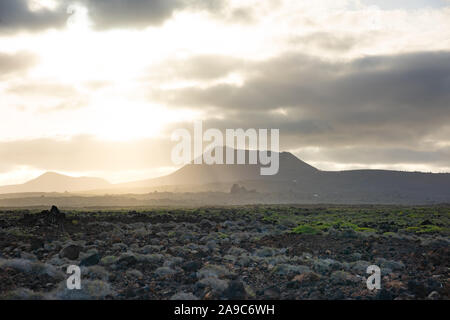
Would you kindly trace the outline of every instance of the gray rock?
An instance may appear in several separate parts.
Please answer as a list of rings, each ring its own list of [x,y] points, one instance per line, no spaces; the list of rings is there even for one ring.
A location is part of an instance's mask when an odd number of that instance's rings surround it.
[[[97,280],[108,281],[110,277],[110,274],[104,267],[97,265],[89,267],[82,267],[82,275],[85,274],[87,278],[93,280]]]
[[[233,233],[230,235],[230,239],[233,244],[238,244],[244,241],[246,241],[250,239],[251,235],[247,232],[236,232],[238,233]]]
[[[171,268],[178,266],[179,266],[183,263],[184,259],[180,257],[173,257],[171,258],[170,258],[165,261],[164,262],[163,266]]]
[[[291,264],[289,263],[293,260],[289,257],[284,255],[276,255],[278,256],[273,256],[268,258],[264,258],[264,261],[271,265],[287,264]]]
[[[347,272],[343,271],[336,271],[331,274],[331,275],[330,279],[333,284],[339,285],[343,285],[354,284],[359,282],[359,279],[355,276]]]
[[[182,269],[186,272],[195,272],[202,267],[201,263],[197,261],[190,261],[188,262],[187,262],[182,265]]]
[[[134,266],[138,261],[137,257],[132,253],[130,252],[126,253],[125,253],[120,256],[116,264],[118,268],[128,268]]]
[[[191,250],[198,251],[200,250],[200,246],[198,244],[194,243],[190,243],[186,245],[186,249],[187,248]]]
[[[137,255],[136,258],[138,262],[150,263],[155,264],[159,264],[163,263],[164,259],[165,259],[164,255],[160,254],[150,254],[146,255]]]
[[[169,299],[172,300],[198,300],[200,299],[191,293],[189,293],[181,292],[174,295]]]
[[[67,300],[102,300],[109,296],[114,296],[115,292],[111,288],[110,284],[104,281],[98,280],[83,280],[82,283],[81,290],[69,290],[65,282],[61,283],[59,287],[48,295],[48,299]]]
[[[111,249],[114,251],[120,251],[118,252],[126,251],[128,250],[128,246],[126,244],[122,243],[116,243],[112,245]]]
[[[207,265],[202,268],[197,272],[197,276],[199,279],[206,278],[214,277],[219,278],[226,277],[231,275],[230,271],[224,267],[216,265]]]
[[[3,300],[43,300],[46,298],[45,297],[43,293],[35,292],[29,289],[25,288],[17,288],[17,289],[5,293],[1,295],[0,294],[0,299]]]
[[[220,225],[224,228],[233,228],[235,225],[236,224],[232,221],[227,220],[227,221],[224,222]]]
[[[265,247],[260,249],[255,250],[254,255],[258,256],[259,257],[270,257],[276,255],[278,252],[278,250],[274,248]]]
[[[351,270],[352,270],[360,275],[365,275],[367,271],[367,267],[373,264],[371,263],[363,260],[359,260],[350,264],[351,266]]]
[[[217,242],[215,240],[211,240],[207,242],[206,245],[209,250],[215,250],[213,249],[217,248]]]
[[[168,267],[160,267],[156,269],[154,273],[157,277],[162,277],[171,276],[177,273],[176,271]]]
[[[141,253],[145,254],[158,253],[162,250],[163,246],[159,245],[147,245],[143,247],[138,251]]]
[[[208,231],[214,227],[214,224],[210,221],[206,219],[202,219],[204,220],[201,220],[199,226],[200,224],[200,228],[204,231]]]
[[[105,256],[101,258],[100,263],[101,265],[108,266],[113,264],[117,262],[119,258],[116,256]]]
[[[197,282],[196,287],[199,288],[209,288],[213,289],[216,293],[220,294],[224,292],[228,287],[228,281],[219,279],[215,277],[207,277],[209,278],[204,278]]]
[[[236,280],[229,282],[227,289],[223,292],[224,297],[230,300],[243,300],[247,298],[247,295],[246,290],[244,284],[240,281]]]
[[[60,280],[64,279],[64,274],[59,270],[52,265],[46,264],[40,262],[21,259],[9,259],[11,260],[0,259],[0,269],[7,268],[11,268],[24,273],[39,275],[47,275],[52,278],[56,280]]]
[[[354,262],[355,261],[361,260],[362,256],[362,254],[358,252],[355,252],[351,254],[351,258]]]
[[[400,271],[405,269],[405,266],[403,262],[399,261],[389,260],[382,258],[378,258],[377,260],[376,258],[375,264],[379,266],[382,269],[390,269],[396,271]]]
[[[126,271],[126,275],[131,277],[134,278],[138,279],[142,279],[144,276],[139,270],[133,269],[132,270],[128,270]]]
[[[341,268],[341,264],[337,261],[332,259],[319,259],[313,262],[313,269],[317,272],[323,274],[327,273],[333,270],[335,270]]]
[[[223,258],[223,259],[225,262],[234,264],[237,260],[238,258],[236,256],[230,255],[225,255]]]
[[[25,252],[21,252],[21,256],[20,254],[21,259],[29,260],[32,261],[36,261],[38,260],[36,256],[33,254]]]
[[[237,259],[236,264],[242,267],[248,267],[250,265],[251,261],[252,260],[248,257],[250,256],[243,255],[241,256]]]
[[[274,273],[279,275],[286,276],[290,276],[305,273],[311,272],[311,270],[308,266],[300,265],[280,264],[282,265],[277,265],[273,270]]]
[[[80,265],[81,266],[85,266],[90,267],[88,266],[93,266],[99,263],[101,258],[99,254],[97,253],[93,253],[89,255],[81,260]]]
[[[55,254],[46,262],[51,265],[59,267],[64,265],[65,264],[69,264],[65,260],[60,258],[59,255],[60,254]]]
[[[248,251],[244,249],[236,247],[231,247],[228,251],[227,253],[230,255],[239,256],[243,254],[248,254]]]
[[[179,239],[185,243],[189,243],[196,239],[197,238],[194,234],[190,232],[184,231],[181,235]]]
[[[270,286],[272,287],[265,288],[263,292],[264,296],[264,299],[273,300],[275,300],[280,299],[281,293],[280,289],[276,286]]]

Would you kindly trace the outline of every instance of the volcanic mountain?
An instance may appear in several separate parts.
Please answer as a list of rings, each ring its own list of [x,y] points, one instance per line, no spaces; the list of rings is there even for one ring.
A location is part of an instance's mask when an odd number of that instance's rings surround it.
[[[244,165],[232,164],[215,164],[211,165],[205,164],[188,164],[171,174],[158,178],[122,184],[119,186],[127,188],[139,188],[153,186],[182,185],[197,185],[219,183],[231,183],[241,181],[289,181],[298,177],[310,177],[319,172],[319,170],[302,161],[289,152],[279,153],[279,170],[278,174],[271,176],[262,176],[260,169],[267,166],[262,165],[258,159],[257,164],[248,164]],[[246,159],[249,159],[249,151],[245,151]],[[226,151],[223,152],[225,158]]]
[[[261,194],[271,194],[275,202],[287,198],[289,202],[303,202],[308,201],[326,203],[411,203],[419,204],[434,203],[450,203],[450,173],[430,173],[375,170],[323,171],[317,169],[299,159],[289,152],[280,152],[279,157],[279,170],[277,174],[272,176],[261,175],[261,163],[249,165],[227,164],[216,164],[212,165],[191,163],[166,176],[151,179],[119,184],[110,184],[104,179],[84,177],[76,178],[50,172],[26,183],[19,185],[0,187],[0,194],[11,193],[40,192],[74,192],[89,191],[97,194],[146,193],[156,190],[174,190],[178,192],[215,191],[229,191],[232,185],[236,183],[248,190],[254,190]],[[246,150],[246,160],[250,154]],[[165,189],[161,187],[171,187]]]
[[[450,173],[430,173],[375,170],[321,171],[299,159],[289,152],[280,152],[279,157],[279,173],[272,176],[264,176],[260,174],[261,164],[249,165],[216,164],[212,165],[202,164],[188,164],[173,173],[163,177],[117,185],[127,189],[143,189],[159,186],[190,186],[222,184],[229,185],[237,183],[255,191],[276,194],[300,194],[306,197],[313,197],[326,202],[353,203],[357,202],[370,203],[387,201],[386,203],[398,202],[413,203],[450,202]],[[245,157],[248,159],[248,150]]]
[[[4,186],[0,186],[0,194],[11,193],[43,192],[68,192],[83,191],[97,189],[102,189],[111,187],[111,184],[105,180],[99,178],[85,177],[73,177],[52,172],[47,172],[38,177],[23,184]]]

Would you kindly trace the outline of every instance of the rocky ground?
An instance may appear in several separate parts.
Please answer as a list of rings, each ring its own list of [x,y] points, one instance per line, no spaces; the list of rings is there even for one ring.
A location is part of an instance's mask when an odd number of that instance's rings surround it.
[[[448,224],[450,207],[405,208],[391,207],[338,207],[253,206],[245,207],[124,211],[110,211],[86,212],[57,210],[38,212],[14,210],[0,212],[0,299],[433,299],[450,299],[449,269],[450,263]],[[82,290],[67,290],[66,285],[66,268],[70,265],[81,266]],[[369,291],[366,286],[367,266],[377,264],[382,270],[381,290]]]

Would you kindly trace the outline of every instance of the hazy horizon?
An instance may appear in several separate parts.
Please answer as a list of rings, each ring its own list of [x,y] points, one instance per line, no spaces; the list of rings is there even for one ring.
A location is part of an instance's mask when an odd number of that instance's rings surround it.
[[[54,175],[61,176],[65,176],[71,178],[97,178],[102,180],[108,183],[112,186],[134,182],[146,180],[160,178],[164,177],[176,172],[182,168],[187,165],[177,166],[179,167],[170,168],[173,170],[154,176],[141,176],[137,178],[132,180],[116,181],[111,182],[106,178],[99,177],[86,175],[79,175],[75,174],[49,170],[50,171],[45,171],[33,177],[22,182],[15,184],[18,185],[32,181],[47,175],[51,176]],[[372,168],[368,167],[360,168],[356,168],[345,170],[338,170],[340,169],[332,170],[323,170],[319,168],[312,166],[316,169],[323,172],[331,172],[367,170],[391,170],[385,169],[381,169],[376,167]],[[396,171],[408,173],[437,173],[435,172],[414,171],[402,170],[398,170],[392,169],[392,171]],[[436,172],[443,174],[450,174],[450,172]],[[280,153],[283,153],[287,151],[280,150]],[[0,185],[0,187],[5,186],[9,186],[7,185]],[[244,164],[245,166],[250,164]],[[298,158],[296,159],[303,160]],[[308,163],[305,164],[309,165]],[[85,190],[88,191],[88,189]]]

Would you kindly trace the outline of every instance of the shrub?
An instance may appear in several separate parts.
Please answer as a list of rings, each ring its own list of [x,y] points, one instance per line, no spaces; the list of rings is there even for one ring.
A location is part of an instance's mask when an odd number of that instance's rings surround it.
[[[308,225],[300,225],[298,226],[292,230],[293,233],[298,234],[320,234],[321,232],[320,230],[312,226]]]

